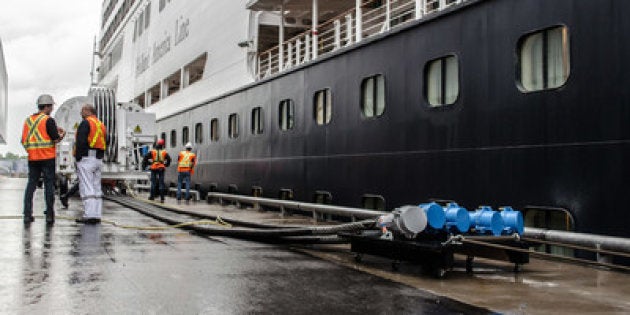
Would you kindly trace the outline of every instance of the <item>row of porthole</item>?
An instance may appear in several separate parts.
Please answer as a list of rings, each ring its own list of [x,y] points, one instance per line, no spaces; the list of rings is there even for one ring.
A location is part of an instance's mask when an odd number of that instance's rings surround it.
[[[569,50],[568,31],[565,26],[556,26],[523,36],[519,42],[519,88],[524,92],[529,92],[557,88],[561,86],[567,81],[569,74]],[[449,55],[428,62],[425,68],[425,95],[431,107],[438,107],[455,103],[459,96],[459,63],[456,56]],[[363,78],[361,85],[361,99],[360,104],[363,115],[368,118],[381,116],[384,112],[386,103],[386,94],[385,77],[381,74]],[[332,116],[332,96],[330,88],[315,91],[313,98],[313,117],[318,125],[326,125],[330,123]],[[278,123],[280,130],[289,130],[294,128],[295,106],[294,101],[290,99],[281,100],[278,106]],[[251,129],[251,134],[262,134],[264,128],[262,107],[256,107],[252,110]],[[228,138],[239,138],[239,116],[236,112],[228,116]],[[213,143],[219,140],[219,118],[213,118],[210,125],[210,138]],[[203,128],[201,123],[196,123],[195,128],[195,143],[199,144],[203,143]],[[182,143],[189,142],[188,127],[183,128]],[[176,130],[171,130],[171,146],[176,147]],[[553,64],[548,59],[559,60]],[[162,132],[162,138],[166,140],[166,135]]]

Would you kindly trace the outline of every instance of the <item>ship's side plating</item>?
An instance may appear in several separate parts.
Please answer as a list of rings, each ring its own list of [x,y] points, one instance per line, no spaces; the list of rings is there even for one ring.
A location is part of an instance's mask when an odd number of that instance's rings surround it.
[[[478,1],[342,51],[336,54],[217,98],[194,108],[160,119],[158,130],[165,133],[172,156],[182,149],[182,127],[187,126],[193,141],[196,123],[203,125],[203,140],[197,147],[199,162],[194,180],[204,191],[216,182],[219,191],[227,191],[230,184],[243,194],[250,194],[253,186],[262,188],[264,196],[278,198],[280,189],[291,189],[295,199],[312,201],[317,191],[330,192],[334,204],[360,207],[362,195],[371,194],[383,196],[388,209],[405,204],[416,204],[431,198],[454,200],[469,208],[484,204],[496,206],[509,205],[519,208],[529,205],[564,208],[571,214],[577,231],[627,236],[630,217],[623,209],[630,201],[630,131],[627,124],[630,113],[629,65],[630,43],[626,39],[630,20],[623,15],[630,10],[630,2],[622,0],[578,1],[566,0]],[[565,84],[558,88],[526,93],[519,89],[517,79],[519,41],[527,34],[555,26],[567,26],[570,42],[570,74]],[[448,55],[458,56],[460,94],[454,105],[430,108],[424,92],[424,75],[427,62]],[[360,108],[361,80],[375,74],[383,74],[386,86],[386,105],[384,114],[377,118],[364,118]],[[314,92],[328,87],[332,94],[332,118],[329,125],[317,125],[314,119],[313,100]],[[286,131],[279,129],[279,102],[291,98],[295,103],[295,127]],[[252,109],[262,106],[264,131],[257,136],[250,132]],[[228,138],[228,115],[239,114],[239,138]],[[210,120],[219,119],[220,140],[212,143],[209,139]],[[176,146],[170,146],[172,129],[176,131]],[[174,167],[167,176],[175,182]]]

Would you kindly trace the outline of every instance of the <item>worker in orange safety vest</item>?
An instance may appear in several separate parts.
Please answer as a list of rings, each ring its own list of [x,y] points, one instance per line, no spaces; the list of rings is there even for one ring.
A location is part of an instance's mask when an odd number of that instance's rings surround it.
[[[77,219],[77,222],[92,224],[100,223],[102,214],[102,199],[103,195],[102,191],[101,178],[102,161],[104,157],[106,146],[106,127],[96,116],[96,110],[94,106],[87,104],[81,108],[82,121],[78,126],[75,143],[76,147],[75,154],[77,174],[79,181],[79,190],[81,198],[84,204],[84,213],[82,218]]]
[[[177,202],[180,203],[181,199],[181,189],[185,181],[186,189],[186,203],[188,203],[190,199],[190,191],[191,177],[194,173],[194,168],[196,164],[196,154],[192,152],[193,145],[189,141],[185,146],[185,150],[179,153],[178,162],[178,171],[177,198]]]
[[[37,102],[38,112],[28,117],[23,126],[21,142],[28,155],[28,166],[29,170],[28,181],[25,191],[24,197],[23,220],[25,224],[29,224],[34,221],[32,210],[33,206],[33,195],[40,177],[43,173],[44,180],[46,211],[45,210],[47,224],[53,224],[55,219],[54,206],[54,189],[55,173],[56,143],[62,140],[65,135],[65,131],[57,126],[54,119],[49,116],[53,110],[54,102],[52,96],[44,94],[38,97]]]
[[[149,200],[153,200],[159,193],[160,197],[160,200],[163,204],[166,192],[164,180],[165,171],[166,167],[170,166],[171,159],[164,147],[165,143],[164,139],[158,139],[155,148],[151,150],[144,156],[142,164],[143,170],[150,164],[151,178],[151,187]]]

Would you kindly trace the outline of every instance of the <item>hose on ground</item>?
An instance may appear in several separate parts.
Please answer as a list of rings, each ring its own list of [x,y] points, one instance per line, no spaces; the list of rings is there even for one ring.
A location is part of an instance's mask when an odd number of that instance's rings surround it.
[[[320,226],[277,228],[259,228],[255,229],[249,228],[228,228],[230,229],[194,225],[182,226],[183,229],[190,230],[203,235],[214,236],[221,236],[275,243],[339,243],[344,241],[338,238],[322,237],[326,235],[333,235],[343,231],[356,231],[368,229],[374,226],[375,220],[367,220],[363,221],[350,223],[333,226]],[[150,210],[151,205],[135,202],[131,202],[126,198],[107,198],[112,201],[135,210],[143,214],[171,225],[175,225],[183,223],[178,220],[162,215],[156,213]],[[193,212],[185,213],[179,213],[194,216],[201,216]],[[163,209],[166,207],[159,207]]]

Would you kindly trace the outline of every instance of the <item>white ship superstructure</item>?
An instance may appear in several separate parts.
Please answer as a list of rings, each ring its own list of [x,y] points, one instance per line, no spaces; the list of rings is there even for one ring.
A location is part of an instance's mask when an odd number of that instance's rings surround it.
[[[115,90],[119,101],[133,101],[162,117],[253,81],[253,77],[247,66],[247,48],[238,42],[247,42],[250,13],[245,8],[245,1],[227,0],[153,0],[104,0],[102,30],[97,46],[101,60],[98,77],[98,84]]]
[[[0,39],[0,144],[6,144],[7,127],[8,109],[8,78],[3,51],[2,42]]]
[[[97,49],[101,58],[97,84],[116,90],[117,100],[125,102],[132,101],[155,113],[158,119],[176,113],[243,86],[295,67],[357,43],[369,37],[388,32],[391,28],[425,17],[459,3],[464,0],[211,0],[104,0],[102,11],[102,29]]]

